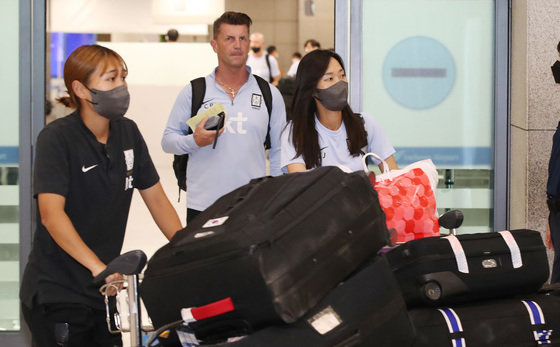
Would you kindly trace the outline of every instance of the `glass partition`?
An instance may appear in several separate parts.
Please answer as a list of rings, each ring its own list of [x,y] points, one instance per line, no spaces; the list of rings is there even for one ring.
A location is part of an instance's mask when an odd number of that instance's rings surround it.
[[[438,168],[440,179],[436,195],[439,212],[451,209],[461,209],[466,216],[461,232],[487,232],[493,229],[494,116],[495,0],[368,0],[362,2],[362,83],[361,98],[363,111],[373,114],[380,122],[397,150],[395,158],[400,167],[425,158],[431,158]]]
[[[0,126],[0,271],[2,275],[0,281],[0,331],[20,331],[20,320],[18,292],[19,288],[19,240],[19,126],[19,42],[19,2],[15,0],[5,0],[0,3],[0,26],[3,34],[2,49],[2,63],[0,67],[2,79],[0,86],[0,105],[2,105],[2,126]]]

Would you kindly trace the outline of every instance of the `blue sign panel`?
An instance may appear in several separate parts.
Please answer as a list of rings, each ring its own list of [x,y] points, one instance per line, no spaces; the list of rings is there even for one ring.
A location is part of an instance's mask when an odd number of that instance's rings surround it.
[[[0,146],[0,164],[18,164],[19,162],[18,147],[12,146]]]
[[[64,64],[68,57],[74,50],[80,46],[85,45],[95,44],[97,40],[97,35],[89,33],[68,33],[54,32],[50,34],[51,69],[51,77],[63,77],[63,72]]]
[[[409,109],[422,110],[431,108],[436,106],[446,99],[453,87],[456,79],[456,69],[454,60],[448,49],[438,41],[432,38],[421,36],[415,36],[403,40],[397,43],[388,53],[383,64],[383,81],[385,89],[395,102]]]

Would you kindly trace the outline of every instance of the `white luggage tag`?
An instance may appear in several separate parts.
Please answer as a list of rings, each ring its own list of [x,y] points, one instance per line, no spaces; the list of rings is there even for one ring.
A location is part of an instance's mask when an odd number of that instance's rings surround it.
[[[224,224],[229,217],[230,216],[223,216],[225,217],[216,218],[208,220],[202,227],[202,228],[206,228],[219,226]]]
[[[338,314],[334,310],[331,306],[329,306],[318,313],[312,317],[308,319],[308,323],[319,333],[323,335],[329,332],[341,324],[342,320]]]

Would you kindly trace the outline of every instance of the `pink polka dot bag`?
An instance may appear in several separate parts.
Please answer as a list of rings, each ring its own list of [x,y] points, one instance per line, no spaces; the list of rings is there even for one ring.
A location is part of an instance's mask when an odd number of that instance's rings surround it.
[[[374,153],[367,153],[363,158],[364,170],[369,173],[366,157],[372,156],[383,163],[383,173],[376,175],[374,188],[378,193],[380,204],[386,215],[386,223],[389,230],[394,229],[397,235],[395,243],[402,243],[415,239],[440,235],[439,228],[435,194],[438,180],[438,174],[436,168],[431,159],[427,159],[413,163],[402,169],[394,170],[389,170],[387,163]]]

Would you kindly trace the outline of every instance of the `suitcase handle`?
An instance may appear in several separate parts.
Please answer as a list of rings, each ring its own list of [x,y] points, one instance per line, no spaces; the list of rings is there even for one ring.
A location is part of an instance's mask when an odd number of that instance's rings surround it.
[[[226,215],[242,201],[256,188],[258,184],[269,179],[269,175],[264,177],[261,177],[252,179],[249,184],[238,189],[235,197],[230,204],[224,207],[223,212],[219,213],[219,215]]]

